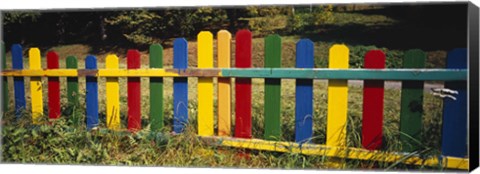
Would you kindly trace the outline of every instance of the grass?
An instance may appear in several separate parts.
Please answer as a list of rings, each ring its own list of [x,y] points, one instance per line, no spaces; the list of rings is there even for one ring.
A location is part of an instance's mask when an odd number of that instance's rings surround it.
[[[71,113],[65,113],[51,124],[36,126],[30,124],[30,91],[27,78],[25,78],[26,84],[27,107],[20,120],[15,120],[14,113],[6,113],[2,120],[2,157],[4,162],[21,163],[88,164],[113,165],[171,166],[180,167],[219,167],[303,169],[319,169],[332,168],[327,163],[333,159],[321,156],[309,156],[293,153],[281,153],[250,150],[245,152],[249,154],[249,159],[238,156],[243,150],[222,147],[206,146],[196,137],[197,95],[197,78],[189,78],[189,125],[184,133],[177,135],[171,135],[173,120],[172,78],[164,78],[164,101],[165,129],[159,133],[149,132],[148,117],[149,105],[148,78],[142,78],[142,130],[135,135],[123,131],[115,132],[105,129],[105,78],[99,78],[100,129],[93,131],[85,131],[84,115],[85,78],[79,78],[81,106]],[[442,106],[442,100],[425,92],[422,138],[421,146],[429,150],[420,155],[438,155],[440,149]],[[388,87],[385,91],[384,106],[384,151],[400,151],[399,132],[400,90]],[[349,84],[348,109],[347,141],[349,147],[361,147],[362,87]],[[326,140],[327,86],[326,80],[314,80],[314,132],[313,143],[324,144]],[[286,79],[282,83],[282,141],[294,141],[295,81]],[[262,79],[253,79],[252,88],[253,138],[263,138],[263,104],[264,88]],[[420,169],[431,170],[440,168],[355,160],[344,160],[346,169],[381,169],[398,170]],[[334,25],[360,24],[371,25],[387,25],[396,22],[386,17],[345,13],[334,13],[335,18],[347,22]],[[79,67],[83,69],[85,56],[92,53],[92,46],[76,44],[51,47],[60,55],[60,68],[65,68],[65,56],[74,55],[78,57]],[[282,67],[295,67],[295,43],[302,37],[298,35],[282,36]],[[328,50],[334,42],[324,41],[315,41],[315,68],[326,68],[328,64]],[[370,49],[377,49],[376,45],[363,45],[347,44],[351,50],[351,68],[363,68],[362,57]],[[264,43],[263,38],[253,38],[252,63],[253,67],[263,67],[263,53]],[[96,54],[99,68],[105,68],[104,61],[107,54],[114,53],[120,58],[120,68],[126,68],[126,49],[119,48],[108,51],[101,51]],[[443,68],[446,54],[444,50],[428,51],[427,68]],[[391,68],[400,65],[404,50],[392,50],[378,47],[387,53],[387,66]],[[126,92],[120,92],[122,129],[125,129],[127,120]],[[196,41],[189,41],[189,67],[196,67]],[[173,48],[167,47],[164,51],[164,67],[172,67]],[[60,78],[62,99],[62,107],[66,106],[66,78]],[[148,68],[148,50],[141,50],[142,68]],[[43,77],[44,110],[47,114],[47,81]],[[120,78],[120,89],[126,89],[126,78]],[[273,19],[280,25],[285,25],[281,20],[287,19],[280,16]],[[10,97],[13,95],[13,81],[9,78]],[[214,91],[214,112],[216,116],[216,91]],[[9,97],[10,108],[13,108],[13,98]],[[28,59],[24,58],[24,66],[28,68]],[[232,66],[234,66],[234,51],[232,51]],[[42,66],[46,68],[46,60],[42,59]],[[7,52],[7,60],[10,60],[11,54]],[[11,67],[11,62],[7,61],[7,67]],[[42,58],[46,52],[42,50]]]

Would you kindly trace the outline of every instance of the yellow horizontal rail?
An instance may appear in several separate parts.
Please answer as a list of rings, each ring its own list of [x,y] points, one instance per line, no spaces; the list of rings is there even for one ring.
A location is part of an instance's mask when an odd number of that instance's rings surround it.
[[[258,139],[246,139],[225,137],[201,136],[202,139],[214,145],[239,148],[270,151],[294,153],[299,153],[307,155],[315,155],[362,160],[369,160],[394,163],[405,158],[401,163],[413,165],[426,166],[441,166],[445,168],[458,169],[463,169],[467,170],[469,166],[469,162],[468,158],[444,157],[431,157],[424,159],[414,155],[406,157],[411,154],[406,153],[390,152],[386,152],[373,150],[373,151],[359,148],[347,147],[330,147],[325,145],[311,144],[301,144],[290,142],[274,141],[270,141]]]
[[[2,76],[20,76],[33,77],[37,76],[52,77],[69,77],[86,76],[109,77],[176,77],[181,76],[186,77],[190,76],[199,77],[209,77],[222,76],[220,69],[200,69],[192,68],[184,70],[172,69],[106,69],[92,70],[78,69],[80,70],[72,69],[46,69],[44,70],[40,69],[32,70],[28,69],[24,70],[3,70],[1,73]]]

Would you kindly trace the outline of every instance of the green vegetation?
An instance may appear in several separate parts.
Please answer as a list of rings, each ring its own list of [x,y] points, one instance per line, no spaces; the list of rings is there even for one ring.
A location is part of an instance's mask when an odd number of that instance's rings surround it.
[[[189,80],[190,90],[189,117],[190,125],[185,133],[177,135],[170,134],[172,130],[173,116],[172,97],[165,97],[165,129],[159,133],[149,132],[148,111],[148,94],[142,93],[143,130],[136,134],[131,134],[123,131],[119,132],[110,131],[105,128],[105,98],[101,97],[101,121],[100,129],[90,132],[85,130],[83,107],[79,107],[72,114],[62,115],[61,119],[53,121],[51,125],[47,124],[37,126],[31,125],[30,114],[24,113],[21,120],[15,121],[13,114],[9,113],[4,116],[2,124],[3,160],[7,162],[36,163],[121,165],[173,166],[182,167],[190,166],[234,167],[289,168],[330,168],[326,163],[329,159],[321,156],[309,156],[293,153],[281,153],[258,151],[249,151],[250,159],[243,159],[236,156],[242,149],[237,149],[208,146],[196,137],[196,90],[192,87],[197,85],[195,78]],[[428,155],[439,154],[442,100],[426,93],[424,107],[425,111],[422,147],[424,151],[422,155]],[[401,148],[398,142],[399,102],[400,91],[395,89],[387,89],[385,96],[385,116],[384,125],[385,151],[397,151]],[[348,131],[347,139],[350,147],[361,147],[361,124],[362,88],[355,86],[350,86],[349,92]],[[282,141],[294,141],[294,80],[282,80]],[[326,83],[322,81],[315,81],[314,100],[314,143],[325,144],[326,116]],[[263,137],[263,79],[253,79],[253,97],[255,101],[252,107],[253,117],[253,136],[259,138]],[[408,166],[400,164],[378,163],[371,161],[346,160],[346,168],[365,169],[379,168],[400,169],[433,169],[420,166]],[[122,127],[126,128],[126,95],[121,94],[121,113]],[[172,78],[165,78],[165,96],[172,96]],[[105,93],[104,88],[105,82],[103,78],[99,79],[100,96]],[[148,91],[148,84],[146,79],[142,79],[142,91]],[[84,92],[80,92],[80,98],[84,99]],[[126,82],[122,79],[121,86],[125,86]],[[81,88],[85,86],[81,79]]]

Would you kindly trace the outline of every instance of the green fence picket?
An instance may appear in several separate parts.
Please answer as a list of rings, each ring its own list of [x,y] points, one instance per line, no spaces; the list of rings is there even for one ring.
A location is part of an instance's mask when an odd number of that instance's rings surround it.
[[[152,131],[157,131],[163,128],[164,124],[163,122],[164,118],[163,113],[163,78],[159,77],[151,77],[150,80],[150,116],[149,114],[150,122],[150,127]],[[154,44],[150,46],[149,53],[150,68],[163,68],[163,47],[159,44]]]
[[[402,81],[401,101],[400,116],[400,140],[402,144],[402,150],[406,152],[410,152],[418,150],[421,139],[422,116],[423,112],[423,93],[424,81]],[[405,54],[403,61],[403,68],[424,68],[425,66],[426,55],[423,51],[416,49],[412,50],[408,50]]]
[[[79,92],[78,81],[78,77],[67,77],[67,98],[69,106],[67,108],[67,112],[73,112],[73,108],[79,106]],[[74,56],[68,56],[66,59],[66,68],[69,69],[77,69],[78,67],[77,58]]]
[[[264,98],[265,102],[264,109],[265,120],[264,122],[265,126],[264,130],[264,138],[267,140],[278,140],[281,136],[281,123],[280,118],[281,102],[281,79],[269,78],[265,78],[265,93]],[[281,40],[280,36],[275,34],[276,35],[270,35],[265,38],[265,68],[277,68],[281,67]]]

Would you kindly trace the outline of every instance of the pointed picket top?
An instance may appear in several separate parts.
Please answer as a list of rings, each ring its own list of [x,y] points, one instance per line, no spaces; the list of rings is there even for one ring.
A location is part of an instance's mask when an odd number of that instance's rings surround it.
[[[184,38],[178,38],[174,40],[174,46],[173,44],[174,50],[174,59],[173,64],[174,68],[181,69],[186,69],[188,66],[188,43],[186,39]]]
[[[313,55],[314,51],[313,50],[314,46],[313,42],[309,39],[302,39],[296,43],[296,57],[297,55],[296,62],[296,67],[299,68],[314,68],[314,62]]]
[[[162,68],[163,66],[163,49],[162,45],[158,44],[151,44],[149,48],[149,60],[150,68]]]
[[[349,49],[346,45],[342,44],[336,44],[332,46],[329,51],[329,68],[335,68],[344,69],[348,69],[349,61]]]
[[[108,56],[107,54],[106,61],[105,59],[106,63],[105,65],[106,69],[118,69],[119,67],[119,58],[114,54],[109,54]]]
[[[235,53],[236,54],[235,63],[236,67],[245,68],[250,68],[252,65],[251,59],[252,47],[252,34],[249,30],[243,29],[244,30],[240,30],[236,33],[235,42],[236,42]]]

